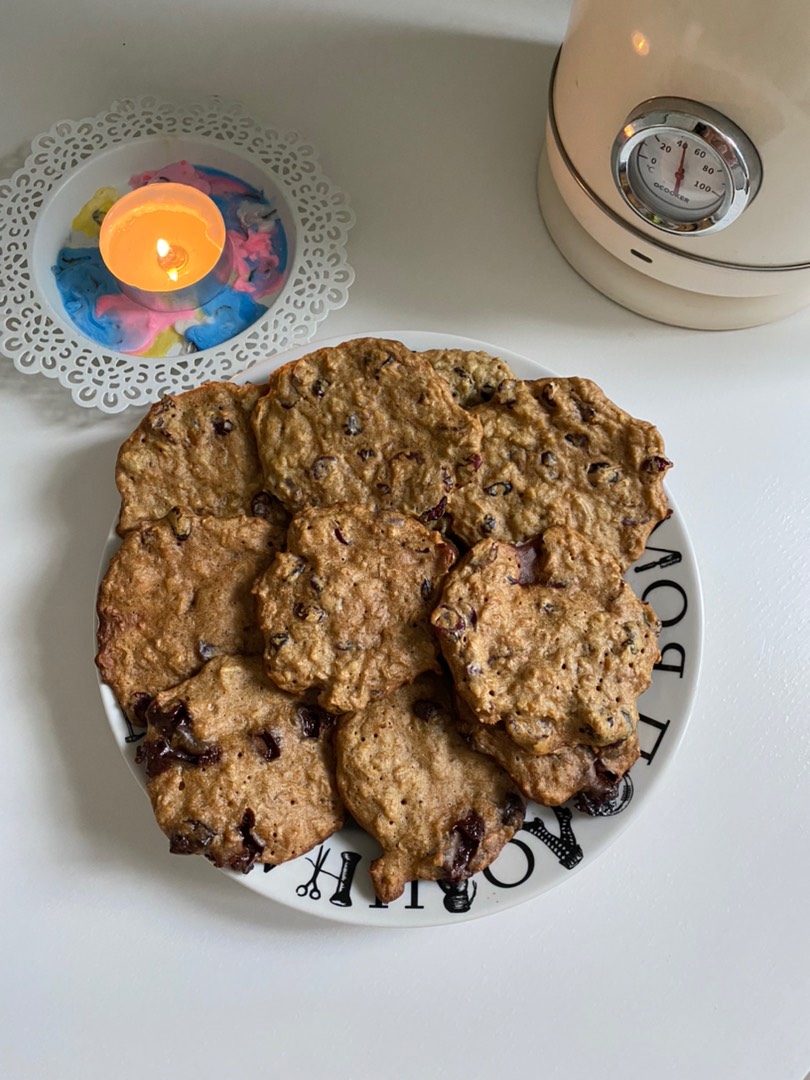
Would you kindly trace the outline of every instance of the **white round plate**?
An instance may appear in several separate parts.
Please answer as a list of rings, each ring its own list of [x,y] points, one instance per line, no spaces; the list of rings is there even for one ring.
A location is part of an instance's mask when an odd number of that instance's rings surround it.
[[[293,908],[337,922],[386,927],[415,927],[459,922],[494,913],[532,899],[595,860],[643,810],[676,751],[685,730],[696,689],[702,650],[702,601],[696,561],[684,524],[670,497],[673,515],[652,532],[644,554],[625,576],[638,595],[652,605],[662,622],[661,655],[651,686],[639,700],[641,758],[620,785],[619,794],[600,816],[589,816],[570,803],[554,809],[529,803],[523,826],[490,867],[459,886],[423,881],[409,883],[402,897],[388,905],[379,903],[371,887],[367,866],[381,851],[373,839],[355,826],[345,828],[302,857],[271,869],[256,866],[248,875],[221,871],[262,895]],[[358,336],[396,339],[412,349],[453,348],[484,351],[501,357],[520,378],[531,379],[554,374],[525,357],[477,340],[429,332],[373,331]],[[130,728],[107,685],[101,685],[102,698],[111,729],[135,777],[146,791],[143,769],[134,763],[139,734]],[[251,368],[236,378],[240,383],[265,381],[272,370],[317,348],[339,344],[345,336],[298,347]],[[111,536],[103,557],[102,574],[118,542]],[[149,807],[144,806],[144,828],[155,828]]]

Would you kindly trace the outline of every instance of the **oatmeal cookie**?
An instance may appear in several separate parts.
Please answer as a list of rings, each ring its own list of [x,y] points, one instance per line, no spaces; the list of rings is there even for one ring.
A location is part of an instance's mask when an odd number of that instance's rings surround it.
[[[333,717],[313,705],[301,702],[277,689],[263,673],[261,658],[229,656],[212,659],[195,675],[172,689],[157,694],[147,710],[147,732],[135,759],[145,766],[148,791],[159,827],[169,838],[171,852],[182,854],[202,853],[216,865],[247,873],[256,862],[275,865],[304,853],[342,827],[343,809],[337,792],[333,754]]]
[[[258,386],[237,386],[228,382],[212,382],[177,395],[167,395],[155,403],[119,451],[116,466],[116,483],[122,499],[117,529],[120,535],[141,524],[162,518],[175,506],[197,514],[224,517],[246,514],[268,518],[282,525],[289,519],[280,503],[263,488],[262,472],[250,417],[262,390]]]
[[[455,401],[464,408],[469,408],[491,399],[502,382],[516,378],[504,360],[484,352],[453,349],[427,350],[420,354],[430,362],[437,373],[448,382]]]
[[[415,878],[459,882],[488,866],[523,823],[525,806],[514,783],[495,762],[469,748],[456,726],[448,680],[427,674],[383,700],[370,704],[364,711],[339,718],[336,739],[339,789],[350,813],[383,846],[383,854],[370,865],[376,895],[385,903],[396,900],[407,882]]]
[[[448,580],[432,620],[458,691],[482,724],[499,724],[519,746],[533,754],[550,754],[572,746],[604,747],[628,738],[637,730],[637,699],[650,683],[654,664],[659,658],[657,634],[661,626],[651,608],[636,597],[613,558],[570,529],[554,527],[534,542],[519,546],[485,540],[476,545]]]
[[[639,757],[638,734],[634,731],[623,739],[603,747],[594,747],[584,744],[562,746],[555,752],[539,755],[522,748],[503,728],[481,724],[461,702],[462,723],[461,727],[477,750],[494,758],[513,779],[524,796],[546,806],[560,805],[576,794],[583,793],[598,800],[609,798],[614,792],[618,781],[632,766]]]
[[[206,661],[219,654],[262,654],[263,640],[256,616],[252,587],[258,575],[265,570],[284,541],[284,530],[258,518],[218,518],[177,514],[128,532],[111,560],[98,594],[98,650],[96,661],[103,681],[111,687],[122,709],[132,721],[143,727],[145,710],[154,694],[191,676]]]
[[[480,421],[455,403],[447,383],[435,373],[429,362],[397,342],[374,339],[361,339],[315,352],[278,370],[254,412],[254,423],[267,487],[294,513],[309,505],[320,506],[348,503],[407,512],[429,524],[441,518],[453,488],[467,481],[480,464]]]
[[[257,585],[260,623],[266,639],[265,659],[267,672],[280,687],[294,694],[317,689],[319,704],[332,711],[342,712],[360,708],[425,671],[439,669],[436,647],[429,620],[446,574],[455,559],[455,549],[432,530],[403,514],[360,507],[335,506],[307,509],[294,517],[288,532],[286,552],[278,554]]]
[[[660,434],[652,425],[635,419],[612,403],[592,381],[578,378],[544,378],[533,382],[505,381],[489,401],[472,410],[484,426],[483,461],[472,482],[450,496],[447,509],[452,519],[452,530],[470,547],[483,538],[520,543],[556,524],[573,528],[615,556],[625,569],[641,555],[650,532],[669,512],[662,479],[670,466]]]

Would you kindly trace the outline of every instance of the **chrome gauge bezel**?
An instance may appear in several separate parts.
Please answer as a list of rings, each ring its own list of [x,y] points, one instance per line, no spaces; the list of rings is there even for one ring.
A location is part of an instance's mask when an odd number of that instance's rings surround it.
[[[644,101],[630,113],[613,143],[611,161],[614,180],[626,204],[651,226],[672,234],[705,234],[721,230],[735,221],[754,198],[761,184],[762,168],[759,155],[750,139],[735,123],[719,112],[698,102],[676,97],[660,97]],[[652,205],[648,192],[637,190],[641,185],[635,184],[636,155],[641,144],[653,134],[675,139],[684,135],[704,144],[722,169],[726,189],[719,204],[710,212],[679,220],[668,214],[665,207]]]

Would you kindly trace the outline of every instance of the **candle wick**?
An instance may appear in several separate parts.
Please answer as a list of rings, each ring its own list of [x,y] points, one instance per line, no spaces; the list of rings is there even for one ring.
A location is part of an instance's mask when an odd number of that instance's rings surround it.
[[[179,272],[188,264],[188,254],[182,247],[170,245],[164,238],[158,238],[156,242],[157,259],[159,267],[164,270],[171,281],[176,282],[179,276]]]

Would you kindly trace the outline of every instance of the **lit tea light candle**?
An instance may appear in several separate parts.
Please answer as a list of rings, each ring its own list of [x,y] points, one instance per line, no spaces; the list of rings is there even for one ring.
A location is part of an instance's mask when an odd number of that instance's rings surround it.
[[[114,203],[104,218],[99,235],[99,249],[104,263],[117,280],[123,293],[144,306],[156,310],[176,310],[197,308],[215,296],[227,282],[232,267],[223,216],[212,199],[196,188],[183,184],[166,182],[149,184],[124,195]]]

